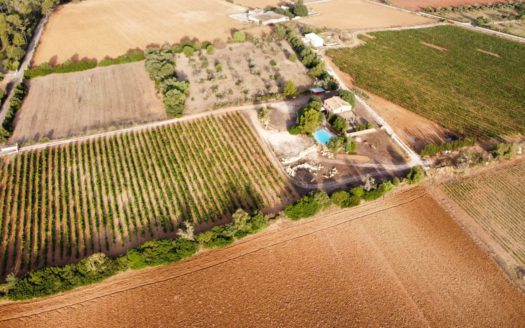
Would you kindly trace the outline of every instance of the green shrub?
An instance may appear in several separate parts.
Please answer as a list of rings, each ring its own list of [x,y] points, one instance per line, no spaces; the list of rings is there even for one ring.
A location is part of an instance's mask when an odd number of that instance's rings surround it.
[[[233,242],[236,231],[233,225],[227,224],[229,225],[216,226],[209,230],[201,233],[196,238],[199,243],[203,246],[207,248],[216,248],[223,247]]]
[[[283,92],[283,95],[288,98],[292,98],[296,96],[298,93],[298,91],[293,81],[290,80],[285,83],[285,84]]]
[[[333,115],[329,118],[329,122],[336,131],[340,133],[345,133],[348,128],[348,125],[347,120],[338,115]]]
[[[418,166],[411,168],[409,173],[407,174],[406,179],[409,184],[416,184],[420,182],[424,179],[425,173],[422,167]]]
[[[348,138],[347,137],[346,142],[345,150],[347,154],[355,154],[357,151],[358,144],[350,138]]]
[[[365,192],[363,187],[362,186],[358,186],[351,189],[350,192],[354,195],[358,197],[362,197],[364,193]]]
[[[186,46],[183,48],[183,52],[186,57],[190,57],[194,55],[195,49],[193,47],[189,46]]]
[[[305,196],[295,203],[286,207],[284,211],[285,215],[292,220],[296,220],[304,218],[310,217],[318,213],[321,208],[320,204],[315,200],[315,197],[309,194],[309,195]]]
[[[190,257],[197,251],[197,243],[182,238],[178,238],[173,240],[161,240],[149,241],[136,248],[129,250],[125,256],[129,269],[139,269],[148,266],[155,266],[178,261],[185,258]]]
[[[345,142],[345,138],[335,136],[331,138],[327,144],[327,148],[332,152],[337,152],[343,148]]]
[[[394,177],[392,181],[392,183],[395,187],[396,186],[400,185],[401,182],[399,178],[398,177]]]
[[[511,143],[498,143],[493,150],[492,153],[496,158],[502,158],[509,159],[513,157],[517,154],[519,148],[517,144]]]

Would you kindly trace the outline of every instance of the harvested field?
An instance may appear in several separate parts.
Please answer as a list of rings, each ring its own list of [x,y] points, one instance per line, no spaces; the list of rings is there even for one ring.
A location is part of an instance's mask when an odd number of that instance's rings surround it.
[[[306,18],[299,21],[307,24],[323,28],[338,29],[348,29],[357,30],[418,25],[434,23],[434,20],[398,10],[378,5],[362,0],[335,0],[327,2],[307,6],[320,14]]]
[[[121,274],[102,283],[44,299],[0,306],[1,325],[8,328],[47,326],[60,322],[61,327],[168,326],[176,322],[181,326],[203,327],[236,325],[249,327],[310,326],[314,322],[321,326],[340,327],[384,326],[395,327],[525,327],[525,297],[504,275],[494,263],[423,189],[417,188],[390,196],[383,200],[348,210],[340,210],[301,222],[282,222],[267,231],[220,250],[204,252],[189,260],[168,266]]]
[[[418,10],[428,8],[430,7],[435,8],[456,7],[460,7],[474,5],[486,5],[498,3],[505,3],[511,1],[497,0],[416,0],[418,1],[410,0],[392,0],[390,3],[395,6],[411,10]]]
[[[293,81],[298,90],[304,91],[313,84],[313,79],[309,76],[307,70],[299,60],[291,61],[287,57],[294,52],[286,41],[269,43],[261,42],[256,45],[250,42],[231,44],[223,49],[217,49],[211,55],[204,52],[197,56],[193,56],[189,58],[182,54],[177,55],[177,76],[190,81],[189,95],[187,99],[185,113],[194,114],[212,109],[256,101],[260,97],[282,93],[286,81]]]
[[[63,74],[55,74],[39,78],[31,79],[29,93],[15,121],[15,130],[10,141],[21,143],[32,141],[38,141],[43,137],[54,139],[80,135],[98,130],[158,120],[167,118],[163,105],[156,93],[154,85],[145,70],[143,61],[136,63],[100,68],[82,72]]]
[[[0,228],[0,277],[12,272],[19,274],[44,266],[72,262],[99,251],[115,255],[153,238],[174,236],[181,220],[194,222],[201,229],[225,220],[238,208],[279,210],[282,205],[294,200],[296,193],[267,157],[256,136],[240,113],[234,113],[164,126],[138,132],[122,133],[115,136],[63,145],[4,158],[0,164],[0,205],[2,218]]]
[[[477,224],[482,227],[499,246],[515,261],[515,265],[525,266],[525,161],[521,161],[512,166],[494,170],[463,179],[458,179],[445,183],[441,186],[455,202],[474,219]]]
[[[283,1],[279,0],[233,0],[233,3],[236,4],[247,7],[252,8],[265,8],[268,6],[276,6]]]
[[[51,60],[62,62],[76,55],[83,57],[102,59],[106,56],[116,57],[125,53],[129,50],[137,47],[144,48],[150,44],[175,43],[180,41],[183,37],[198,38],[202,41],[207,40],[212,41],[218,38],[224,40],[230,36],[230,29],[251,26],[234,20],[227,16],[233,13],[243,12],[244,8],[232,4],[222,0],[200,0],[196,1],[178,0],[91,0],[64,5],[52,15],[47,25],[34,58],[34,64],[38,65]]]
[[[328,54],[340,69],[352,76],[356,85],[433,121],[448,129],[467,136],[484,138],[525,133],[525,105],[521,95],[525,94],[525,67],[522,62],[525,57],[525,45],[518,43],[452,26],[442,26],[433,28],[401,31],[379,32],[373,33],[374,39],[365,38],[366,44],[357,48],[330,50]],[[443,51],[434,49],[420,43],[426,42],[449,50]],[[480,52],[476,49],[482,49],[499,54],[499,58]]]

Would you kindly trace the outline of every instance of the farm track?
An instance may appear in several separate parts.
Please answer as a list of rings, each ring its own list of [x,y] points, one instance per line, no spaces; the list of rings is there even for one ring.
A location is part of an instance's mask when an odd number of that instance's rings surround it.
[[[121,254],[129,248],[151,239],[174,236],[181,221],[188,220],[195,223],[198,230],[225,220],[239,207],[249,210],[276,208],[295,196],[294,191],[289,188],[286,180],[266,156],[254,134],[250,132],[246,119],[238,112],[218,115],[124,133],[25,152],[4,159],[0,168],[0,204],[3,210],[0,216],[0,252],[4,259],[0,265],[0,277],[12,272],[20,274],[48,265],[61,265],[79,260],[94,253],[102,251],[111,255]]]

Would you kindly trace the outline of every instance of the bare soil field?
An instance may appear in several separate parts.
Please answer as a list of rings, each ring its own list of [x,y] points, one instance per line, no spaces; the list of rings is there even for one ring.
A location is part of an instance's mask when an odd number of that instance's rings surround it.
[[[217,38],[224,40],[230,36],[230,29],[251,26],[231,19],[228,15],[241,12],[245,9],[222,0],[200,0],[196,1],[178,0],[91,0],[77,3],[68,4],[61,7],[51,17],[46,27],[34,59],[36,65],[55,59],[60,63],[76,55],[83,57],[95,58],[100,60],[106,56],[116,57],[125,53],[130,49],[143,48],[150,44],[175,43],[180,41],[182,37],[198,38],[202,41],[207,40],[212,41]]]
[[[52,139],[78,135],[91,131],[167,118],[163,105],[157,96],[154,85],[145,70],[143,61],[131,64],[119,65],[76,73],[58,74],[32,79],[30,83],[29,93],[15,121],[15,130],[10,141],[21,143],[32,141],[37,141],[44,137]]]
[[[498,3],[504,3],[508,1],[500,0],[420,0],[416,1],[412,0],[392,0],[391,3],[395,6],[411,10],[417,10],[426,8],[431,7],[435,8],[454,7],[459,7],[471,5],[484,5]]]
[[[320,14],[300,20],[306,24],[313,25],[321,28],[340,29],[350,29],[355,30],[370,29],[392,27],[420,25],[434,23],[434,20],[398,10],[378,5],[362,0],[334,0],[329,2],[310,5],[307,6]]]
[[[525,210],[523,206],[525,202],[525,161],[521,160],[510,165],[506,165],[465,178],[449,181],[441,185],[442,191],[473,219],[473,222],[466,221],[467,226],[475,228],[480,227],[489,238],[488,243],[493,246],[494,242],[498,247],[491,247],[501,259],[508,264],[512,271],[521,266],[525,271]],[[483,238],[485,242],[488,238]]]
[[[314,322],[320,326],[457,327],[525,327],[525,297],[504,275],[496,265],[422,188],[400,191],[383,200],[347,210],[335,210],[312,219],[298,222],[279,222],[263,233],[253,236],[224,249],[204,252],[189,260],[172,265],[121,274],[102,283],[44,299],[20,303],[8,303],[0,306],[0,322],[3,327],[38,327],[55,325],[60,322],[61,327],[160,327],[173,325],[198,327],[235,325],[248,327],[309,326]]]
[[[300,61],[289,61],[288,56],[294,52],[285,41],[272,43],[260,42],[256,45],[249,42],[228,45],[223,49],[216,49],[214,53],[210,55],[203,51],[199,56],[195,55],[189,58],[182,54],[177,55],[177,76],[190,82],[190,90],[186,105],[186,113],[193,114],[217,108],[240,104],[256,100],[257,96],[262,96],[281,93],[287,81],[293,81],[299,90],[305,90],[313,83],[313,79],[308,76],[307,70]]]

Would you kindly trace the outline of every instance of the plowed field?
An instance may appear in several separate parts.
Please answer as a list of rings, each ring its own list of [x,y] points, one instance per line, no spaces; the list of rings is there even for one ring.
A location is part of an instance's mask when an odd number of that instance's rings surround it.
[[[0,306],[0,325],[4,327],[47,327],[60,323],[60,327],[155,327],[178,326],[207,327],[211,326],[262,327],[293,326],[357,327],[370,326],[401,327],[525,327],[525,297],[504,275],[491,260],[423,189],[412,189],[351,210],[339,210],[313,219],[295,223],[283,222],[262,234],[253,236],[224,249],[202,253],[190,260],[173,265],[119,275],[99,284],[41,300]]]

